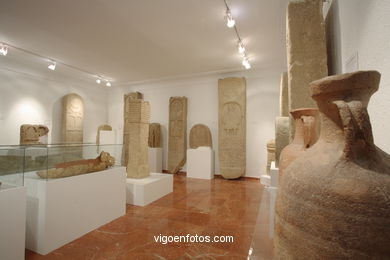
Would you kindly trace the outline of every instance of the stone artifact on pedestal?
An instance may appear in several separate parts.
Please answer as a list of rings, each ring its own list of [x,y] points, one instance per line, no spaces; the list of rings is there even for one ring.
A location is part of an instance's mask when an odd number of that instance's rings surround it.
[[[73,176],[83,174],[100,171],[104,170],[111,166],[115,165],[115,159],[109,153],[105,152],[101,152],[101,153],[96,159],[92,159],[72,161],[56,164],[54,168],[37,172],[37,175],[42,178],[47,179],[61,178]]]
[[[378,148],[374,143],[367,107],[371,95],[378,90],[380,79],[380,73],[373,71],[360,71],[358,72],[329,77],[311,83],[312,98],[317,102],[321,117],[321,136],[314,146],[306,151],[288,166],[282,179],[276,204],[276,221],[275,252],[276,259],[330,259],[390,259],[390,155]]]
[[[275,164],[278,168],[279,162],[280,154],[284,147],[288,145],[290,141],[290,120],[289,116],[288,81],[288,76],[287,72],[283,72],[281,76],[280,87],[280,116],[276,118],[275,123]]]
[[[246,83],[245,78],[226,78],[224,79],[219,79],[218,83],[219,105],[219,122],[218,126],[219,136],[219,153],[220,171],[222,176],[227,179],[233,179],[241,177],[245,174],[246,160]]]
[[[62,141],[65,143],[83,143],[83,131],[84,109],[84,104],[83,99],[78,95],[73,93],[67,95],[63,97],[62,126]]]
[[[267,160],[266,173],[269,175],[271,167],[272,160],[273,161],[275,161],[275,140],[273,139],[268,141],[266,147],[267,145]]]
[[[20,144],[23,145],[41,144],[40,142],[40,138],[48,134],[49,130],[47,126],[43,125],[35,125],[25,124],[20,126]]]
[[[186,141],[187,137],[187,97],[171,97],[169,103],[169,126],[168,161],[168,171],[171,173],[175,173],[179,172],[186,162],[186,153],[187,145]]]
[[[127,177],[130,178],[144,178],[150,175],[149,167],[148,150],[149,127],[150,115],[150,107],[149,102],[138,99],[133,99],[128,102],[129,107],[128,110],[129,114],[128,118],[129,140],[128,154]]]
[[[323,15],[323,0],[294,0],[289,2],[287,10],[287,45],[289,102],[289,111],[301,108],[316,108],[315,102],[310,98],[309,83],[314,80],[322,78],[328,75],[327,64],[327,56],[325,30]],[[292,139],[295,128],[290,126],[290,139]],[[293,127],[293,122],[290,123]]]
[[[96,144],[99,145],[100,143],[100,131],[112,131],[112,127],[109,125],[102,125],[98,127],[97,135],[96,140]]]
[[[132,93],[125,94],[124,97],[124,108],[123,113],[124,119],[123,140],[122,154],[121,165],[123,166],[127,166],[128,162],[129,135],[129,131],[130,131],[128,122],[129,114],[129,102],[132,100],[136,99],[143,100],[143,94],[139,92],[130,92]]]
[[[189,141],[189,145],[191,149],[195,149],[201,146],[204,146],[212,148],[212,138],[210,130],[206,125],[200,124],[196,124],[191,128],[190,133]]]
[[[158,148],[162,147],[161,142],[161,125],[158,123],[151,123],[149,126],[149,136],[148,143],[149,147],[154,148]]]
[[[291,111],[291,115],[293,116],[295,123],[295,133],[293,141],[283,149],[280,156],[279,165],[279,179],[283,176],[285,170],[288,166],[293,161],[308,149],[313,146],[318,139],[318,131],[317,129],[319,117],[318,109],[310,108],[304,108]]]

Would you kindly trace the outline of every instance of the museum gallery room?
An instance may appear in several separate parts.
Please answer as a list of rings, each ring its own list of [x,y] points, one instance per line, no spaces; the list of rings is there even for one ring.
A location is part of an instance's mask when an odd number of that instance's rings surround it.
[[[331,260],[341,259],[364,260],[390,260],[390,67],[390,0],[72,0],[0,0],[0,260],[156,259]]]

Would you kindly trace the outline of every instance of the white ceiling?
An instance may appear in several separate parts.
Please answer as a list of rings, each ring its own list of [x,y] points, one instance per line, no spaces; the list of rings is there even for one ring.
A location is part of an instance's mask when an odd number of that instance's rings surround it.
[[[233,29],[227,28],[224,19],[225,7],[222,0],[46,0],[0,0],[0,41],[8,43],[86,70],[98,74],[111,78],[118,83],[123,83],[220,71],[242,70],[241,60],[236,48],[236,37]],[[246,46],[248,55],[253,68],[282,70],[286,68],[285,34],[285,10],[288,0],[230,0],[228,2],[242,38]]]

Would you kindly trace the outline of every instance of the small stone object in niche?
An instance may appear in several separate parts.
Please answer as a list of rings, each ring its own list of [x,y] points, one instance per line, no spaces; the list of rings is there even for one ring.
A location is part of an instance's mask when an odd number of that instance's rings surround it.
[[[169,129],[168,152],[168,171],[174,174],[179,172],[186,162],[186,155],[187,145],[186,141],[187,137],[187,97],[171,97],[169,101]]]
[[[47,179],[61,178],[90,173],[104,170],[111,166],[115,165],[115,159],[108,153],[103,151],[96,159],[92,159],[72,161],[56,164],[55,167],[47,170],[38,171],[37,175],[42,178]]]
[[[189,145],[191,149],[195,149],[199,147],[208,147],[212,148],[212,138],[210,130],[206,125],[202,124],[196,124],[191,128],[190,133],[189,141]]]
[[[218,123],[219,153],[220,171],[222,176],[227,179],[235,179],[244,175],[246,167],[246,83],[245,78],[226,78],[218,80],[219,106],[219,125]]]
[[[293,141],[283,149],[280,156],[279,165],[279,178],[282,178],[284,171],[288,166],[292,162],[309,148],[314,145],[318,138],[318,131],[317,129],[319,117],[318,109],[310,108],[304,108],[291,111],[291,115],[293,116],[295,124],[295,132]]]
[[[149,135],[148,144],[150,148],[159,148],[162,146],[161,143],[161,136],[162,138],[161,131],[161,125],[158,123],[151,123],[149,126]]]
[[[124,97],[124,108],[123,112],[124,120],[123,141],[122,156],[121,165],[123,166],[127,166],[128,162],[129,154],[128,156],[129,142],[129,134],[130,128],[129,130],[130,124],[128,123],[129,117],[129,103],[131,100],[138,99],[143,100],[143,94],[139,92],[130,92],[132,93],[125,94]]]
[[[73,93],[67,95],[63,97],[62,126],[62,139],[64,143],[83,143],[83,132],[84,110],[84,104],[83,100],[78,94]]]
[[[23,145],[27,145],[40,144],[40,138],[48,134],[49,130],[47,126],[41,125],[35,125],[25,124],[20,126],[20,144]]]
[[[275,161],[275,140],[273,139],[268,141],[266,146],[267,148],[267,161],[266,172],[269,176],[270,173],[270,170],[272,161]]]
[[[150,175],[149,167],[148,148],[149,129],[150,113],[150,107],[149,102],[138,99],[133,99],[128,102],[129,108],[128,124],[129,134],[129,141],[128,156],[129,156],[127,168],[127,178],[144,178]]]
[[[288,166],[281,181],[276,203],[276,230],[274,244],[276,259],[297,259],[301,260],[312,259],[390,259],[390,155],[378,148],[374,143],[367,107],[370,97],[379,88],[380,74],[376,71],[360,71],[358,72],[328,77],[310,84],[313,99],[317,102],[321,117],[321,135],[317,142]]]
[[[112,127],[109,125],[102,125],[98,127],[97,135],[96,140],[96,144],[99,145],[100,143],[100,131],[112,131]]]

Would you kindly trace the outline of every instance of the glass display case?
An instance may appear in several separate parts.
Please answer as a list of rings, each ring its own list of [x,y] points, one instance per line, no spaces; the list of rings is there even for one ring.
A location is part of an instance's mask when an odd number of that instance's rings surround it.
[[[23,186],[24,182],[23,169],[25,157],[25,151],[23,147],[17,146],[0,146],[0,189],[16,187]]]

